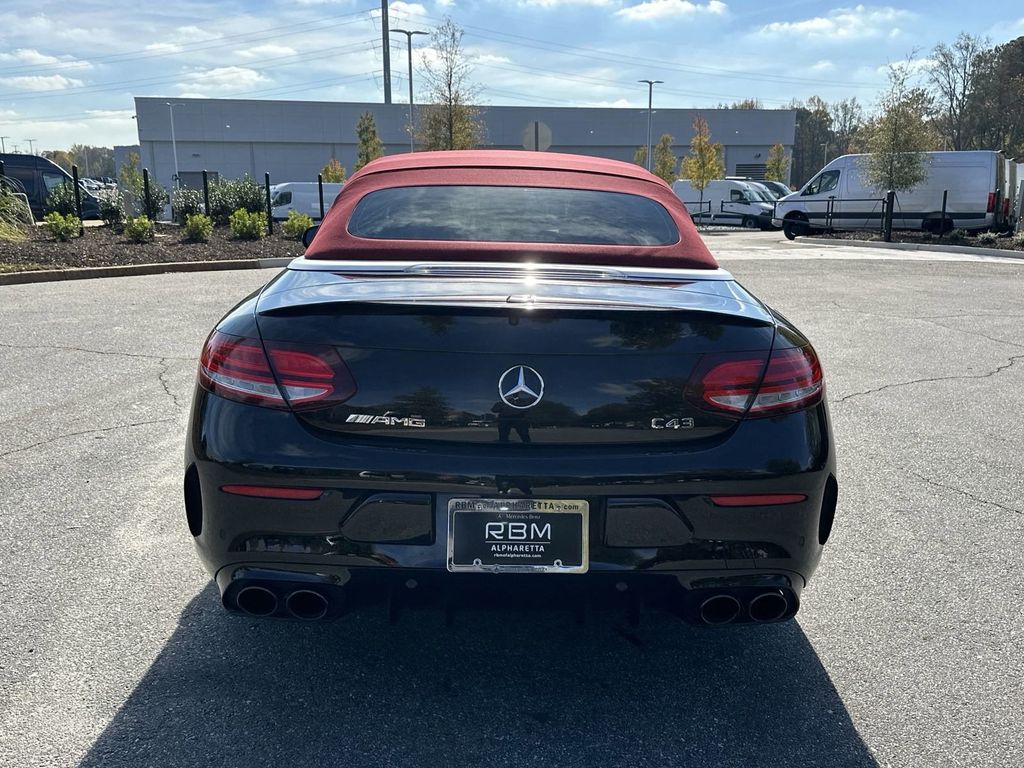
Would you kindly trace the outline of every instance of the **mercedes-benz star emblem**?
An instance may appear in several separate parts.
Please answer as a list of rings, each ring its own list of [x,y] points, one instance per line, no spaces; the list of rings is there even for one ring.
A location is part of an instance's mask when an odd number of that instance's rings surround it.
[[[544,390],[544,380],[535,369],[523,365],[519,365],[506,370],[499,379],[498,389],[501,400],[510,407],[517,409],[527,409],[536,405],[542,398]]]

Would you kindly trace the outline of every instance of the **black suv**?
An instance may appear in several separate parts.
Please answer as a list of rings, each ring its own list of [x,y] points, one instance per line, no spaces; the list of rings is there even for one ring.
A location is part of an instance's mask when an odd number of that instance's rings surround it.
[[[34,218],[39,219],[51,210],[49,203],[50,192],[61,184],[73,184],[73,178],[58,165],[43,157],[24,154],[0,154],[6,185],[14,191],[26,193]],[[85,189],[81,187],[82,219],[100,219],[99,200]]]

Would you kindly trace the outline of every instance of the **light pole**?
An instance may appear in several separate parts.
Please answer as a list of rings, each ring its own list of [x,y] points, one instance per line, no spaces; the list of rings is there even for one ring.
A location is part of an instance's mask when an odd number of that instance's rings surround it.
[[[174,178],[174,185],[176,189],[180,187],[178,158],[176,148],[176,142],[174,121],[173,108],[176,106],[184,106],[183,104],[167,102],[169,108],[172,151],[175,171]]]
[[[823,158],[823,167],[828,164],[828,158],[829,142],[825,141],[822,145],[824,151]]]
[[[0,153],[6,153],[5,140],[10,136],[0,136]]]
[[[652,169],[652,113],[653,85],[663,83],[663,81],[657,80],[640,80],[637,82],[649,84],[648,112],[647,141],[647,152],[646,163],[648,172]]]
[[[413,87],[412,46],[412,37],[415,35],[427,35],[425,31],[398,29],[391,29],[392,32],[405,34],[407,38],[409,102],[409,120],[410,142],[410,152],[415,152],[414,108]]]
[[[30,147],[30,154],[34,155],[34,143],[37,139],[23,139],[28,142]]]

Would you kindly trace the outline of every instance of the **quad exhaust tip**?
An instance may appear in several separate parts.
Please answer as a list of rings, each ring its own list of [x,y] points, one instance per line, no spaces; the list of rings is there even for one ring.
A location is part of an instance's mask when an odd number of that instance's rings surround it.
[[[749,605],[749,613],[752,620],[756,622],[765,622],[776,621],[782,618],[789,609],[789,603],[782,591],[770,591],[758,595],[752,599]]]
[[[291,616],[301,620],[314,621],[325,617],[329,608],[329,603],[326,597],[318,591],[306,589],[299,589],[288,594],[285,600],[285,607]]]
[[[699,608],[699,614],[702,621],[710,625],[718,625],[730,623],[738,617],[741,609],[740,602],[730,594],[716,594],[703,601]]]
[[[236,600],[238,608],[243,612],[250,615],[262,617],[272,615],[278,608],[278,599],[275,593],[262,586],[251,585],[243,588],[239,591]]]

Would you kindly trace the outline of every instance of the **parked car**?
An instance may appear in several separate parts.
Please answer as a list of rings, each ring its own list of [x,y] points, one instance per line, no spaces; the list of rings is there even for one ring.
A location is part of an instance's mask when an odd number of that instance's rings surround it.
[[[661,180],[631,163],[552,153],[472,151],[393,155],[373,161],[352,176],[320,226],[307,231],[305,255],[226,314],[204,343],[186,442],[184,497],[187,526],[228,610],[254,615],[321,620],[378,597],[397,610],[408,595],[453,606],[469,594],[493,602],[509,590],[547,605],[563,594],[572,606],[651,602],[703,625],[791,619],[829,538],[836,506],[835,454],[821,363],[806,337],[717,266],[681,202]]]
[[[271,203],[272,215],[275,220],[286,219],[292,210],[308,215],[315,220],[320,220],[320,203],[318,182],[285,182],[271,186]],[[324,183],[323,188],[324,210],[329,208],[343,187],[343,183]]]
[[[775,199],[779,199],[793,193],[789,186],[779,181],[762,180],[758,183],[768,188],[772,192]]]
[[[958,228],[972,230],[999,228],[1006,222],[1009,208],[1005,203],[1005,163],[1001,153],[988,151],[926,152],[928,173],[926,180],[913,190],[900,192],[896,198],[893,214],[893,227],[899,229],[917,229],[937,233]],[[789,240],[830,223],[834,230],[880,229],[881,224],[884,192],[872,189],[864,179],[861,166],[864,155],[845,155],[831,161],[799,191],[777,201],[774,223],[782,227]],[[942,213],[943,192],[947,192],[945,220]]]
[[[678,197],[683,201],[695,222],[734,225],[750,228],[771,229],[772,203],[763,197],[763,193],[753,188],[746,181],[726,180],[713,180],[703,189],[703,194],[687,180],[680,180],[673,183],[672,188]]]
[[[748,185],[763,193],[764,197],[767,201],[772,202],[790,193],[790,189],[780,182],[769,181],[765,180],[756,180],[749,177],[727,176],[727,180],[743,181]]]
[[[34,218],[40,219],[51,210],[49,206],[49,195],[52,190],[63,184],[73,184],[73,178],[59,166],[46,158],[34,155],[10,154],[0,154],[0,160],[3,164],[4,174],[15,191],[22,192],[26,195]],[[84,219],[100,219],[98,199],[82,185],[81,190],[82,214]]]

